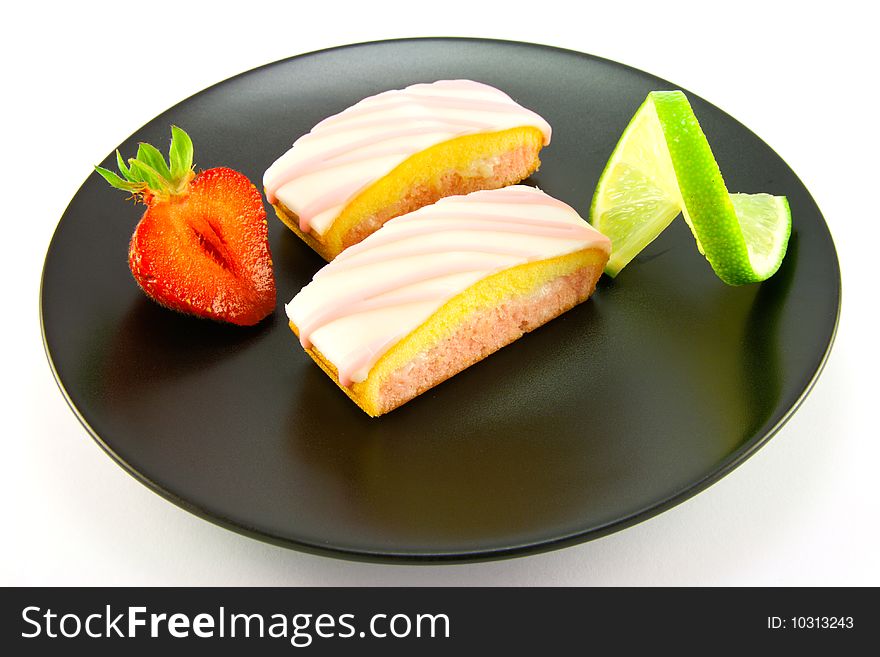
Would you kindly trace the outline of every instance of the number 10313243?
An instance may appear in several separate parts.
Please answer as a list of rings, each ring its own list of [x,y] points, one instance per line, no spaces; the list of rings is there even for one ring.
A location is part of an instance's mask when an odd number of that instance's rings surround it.
[[[767,625],[768,629],[854,629],[854,617],[850,616],[793,616],[789,617],[767,616]]]

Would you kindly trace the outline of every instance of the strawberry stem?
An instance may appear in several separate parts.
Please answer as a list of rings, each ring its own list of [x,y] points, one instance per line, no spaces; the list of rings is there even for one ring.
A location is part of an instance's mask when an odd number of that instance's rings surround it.
[[[117,165],[121,176],[100,166],[94,168],[112,187],[130,192],[143,199],[147,196],[165,200],[173,196],[185,194],[194,175],[193,166],[193,146],[190,138],[185,131],[172,124],[171,129],[172,135],[169,151],[169,165],[158,149],[147,143],[140,143],[136,157],[129,158],[127,166],[117,149],[116,154]]]

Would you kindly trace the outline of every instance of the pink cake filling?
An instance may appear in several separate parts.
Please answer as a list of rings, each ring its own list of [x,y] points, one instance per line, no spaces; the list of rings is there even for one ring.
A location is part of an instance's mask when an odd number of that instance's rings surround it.
[[[390,411],[470,366],[585,300],[591,295],[602,269],[602,264],[595,264],[549,281],[532,293],[511,298],[500,304],[472,314],[454,333],[394,372],[383,383],[380,390],[380,413]]]
[[[385,208],[349,230],[343,238],[343,249],[361,241],[374,232],[391,219],[414,211],[425,206],[430,205],[447,196],[462,195],[481,190],[501,188],[521,181],[538,168],[538,149],[524,145],[495,157],[476,160],[472,165],[471,171],[463,172],[455,170],[448,171],[441,177],[439,185],[419,184],[411,186],[398,202]],[[491,173],[482,174],[484,170]]]

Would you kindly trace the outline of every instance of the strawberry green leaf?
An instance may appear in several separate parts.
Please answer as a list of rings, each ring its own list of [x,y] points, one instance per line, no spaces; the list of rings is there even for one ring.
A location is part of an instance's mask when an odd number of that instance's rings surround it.
[[[193,166],[193,145],[191,140],[187,133],[177,126],[171,125],[172,136],[169,155],[171,179],[178,181],[188,176]]]
[[[135,158],[131,158],[129,161],[132,173],[136,173],[146,184],[149,189],[158,195],[168,194],[169,188],[169,183],[154,169],[150,166]]]
[[[160,151],[148,143],[140,143],[136,156],[125,161],[117,149],[116,160],[121,176],[101,167],[96,167],[97,172],[113,187],[133,192],[142,196],[142,200],[147,200],[153,196],[163,199],[187,193],[194,174],[192,163],[193,157],[193,147],[191,139],[184,131],[176,126],[172,126],[172,136],[169,154],[169,165]]]
[[[139,171],[132,167],[128,171],[128,179],[133,182],[138,183],[146,183],[145,179],[142,176]]]
[[[164,179],[169,180],[172,178],[171,173],[162,154],[153,146],[147,143],[141,142],[139,146],[136,159],[142,163],[146,164],[159,174]]]
[[[130,171],[120,153],[117,148],[116,155],[116,159],[118,168],[123,177],[130,182],[140,182],[133,178]]]
[[[95,169],[109,184],[115,188],[131,192],[136,192],[142,190],[144,186],[143,183],[135,182],[124,180],[113,172],[97,165]]]

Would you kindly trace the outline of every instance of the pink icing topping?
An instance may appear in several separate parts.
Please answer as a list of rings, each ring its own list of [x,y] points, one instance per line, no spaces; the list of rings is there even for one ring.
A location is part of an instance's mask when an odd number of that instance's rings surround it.
[[[434,144],[459,136],[520,126],[532,125],[543,132],[545,146],[551,139],[550,125],[536,113],[518,104],[502,92],[488,85],[468,80],[446,80],[428,84],[416,84],[401,90],[388,91],[365,99],[344,111],[321,121],[307,134],[297,140],[292,149],[267,170],[263,182],[269,202],[276,203],[280,189],[307,176],[322,175],[315,192],[300,188],[295,195],[299,204],[289,208],[298,215],[301,231],[312,231],[314,218],[337,207],[339,211],[360,191],[415,153],[427,147],[424,139],[388,146],[383,145],[403,137],[427,138]],[[360,136],[350,141],[339,141],[347,132],[358,132]],[[365,166],[351,167],[354,162]],[[375,167],[366,166],[374,161]]]
[[[485,266],[484,260],[476,256],[425,269],[421,268],[408,270],[405,275],[392,281],[385,281],[379,284],[373,283],[360,287],[352,293],[328,299],[303,320],[299,326],[301,343],[305,349],[311,346],[310,336],[315,330],[341,317],[377,309],[434,299],[441,295],[434,293],[405,294],[388,297],[384,295],[402,287],[456,273],[478,271]]]
[[[610,240],[583,221],[571,207],[533,188],[516,186],[443,199],[435,204],[389,221],[383,228],[347,250],[319,271],[310,284],[287,305],[288,314],[299,330],[301,342],[308,349],[316,333],[336,321],[366,313],[413,308],[412,324],[402,326],[382,319],[382,313],[338,340],[346,344],[320,344],[316,345],[337,368],[342,386],[363,379],[380,357],[427,318],[418,314],[416,306],[423,309],[426,303],[436,310],[472,283],[455,280],[455,274],[476,273],[478,280],[504,269],[535,260],[545,259],[587,248],[610,250]],[[374,279],[365,272],[378,265],[384,269],[379,279]]]

